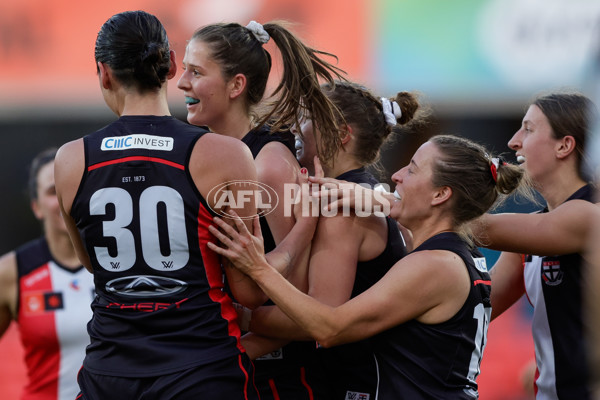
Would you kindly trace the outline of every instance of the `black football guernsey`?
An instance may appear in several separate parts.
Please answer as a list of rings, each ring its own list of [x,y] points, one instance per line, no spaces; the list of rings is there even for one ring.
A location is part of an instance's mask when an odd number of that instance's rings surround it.
[[[191,152],[195,144],[202,145],[203,129],[189,125],[170,116],[122,116],[115,122],[84,138],[86,168],[71,211],[93,266],[97,296],[93,304],[93,317],[87,328],[91,339],[83,366],[93,373],[129,377],[142,377],[162,375],[238,355],[244,351],[239,341],[240,333],[231,299],[224,291],[224,276],[218,255],[207,248],[207,242],[217,240],[207,231],[214,215],[192,180],[188,167]]]
[[[460,256],[467,268],[471,282],[471,289],[463,306],[452,318],[440,324],[424,324],[416,320],[408,321],[371,338],[378,365],[380,381],[378,395],[378,400],[459,399],[477,399],[478,395],[476,380],[487,337],[487,329],[491,314],[490,292],[491,284],[484,258],[475,249],[471,249],[456,233],[445,232],[428,239],[414,250],[414,252],[429,250],[448,250]],[[402,307],[402,300],[400,297],[397,304],[389,307]]]
[[[263,400],[269,400],[281,398],[293,398],[299,400],[305,399],[320,398],[318,391],[305,375],[305,369],[310,356],[316,349],[316,343],[307,341],[303,342],[295,341],[284,346],[280,349],[255,360],[255,383]],[[271,132],[268,126],[263,126],[251,131],[241,139],[248,146],[255,159],[266,144],[273,142],[281,143],[295,156],[295,138],[289,131]],[[264,241],[265,253],[275,249],[276,244],[265,217],[261,216],[259,220]],[[270,300],[264,305],[273,305]]]
[[[558,256],[545,256],[525,255],[524,272],[524,279],[528,298],[534,308],[532,323],[537,369],[535,382],[536,399],[591,399],[587,352],[584,339],[583,290],[585,275],[585,262],[580,254],[569,254]],[[593,202],[594,190],[591,185],[586,185],[569,197],[567,201],[578,199]],[[547,208],[540,212],[549,212]]]
[[[342,399],[375,399],[378,377],[377,367],[369,339],[328,348],[320,348],[319,352],[322,360],[329,386],[331,390],[331,398]],[[357,263],[355,280],[351,297],[355,297],[369,288],[382,278],[396,262],[406,255],[407,249],[396,222],[391,217],[386,217],[388,233],[386,246],[382,253],[372,260]],[[374,176],[363,167],[340,174],[336,179],[360,184],[372,188],[379,183]]]

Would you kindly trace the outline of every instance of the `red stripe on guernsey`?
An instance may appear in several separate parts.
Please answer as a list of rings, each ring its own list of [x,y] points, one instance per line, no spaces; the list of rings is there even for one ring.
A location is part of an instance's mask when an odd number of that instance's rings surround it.
[[[249,376],[247,371],[243,364],[242,357],[241,355],[238,355],[238,360],[239,366],[245,377],[244,390],[244,399],[248,400],[248,392],[247,390],[249,382]]]
[[[154,157],[140,156],[131,156],[99,163],[92,165],[88,167],[88,172],[105,166],[133,161],[147,161],[165,164],[179,169],[181,170],[185,170],[185,167],[183,165],[176,163],[163,159]]]
[[[474,286],[481,284],[491,286],[491,280],[476,280],[473,282]]]
[[[29,370],[28,382],[22,399],[34,398],[28,396],[39,396],[39,392],[48,393],[58,393],[58,381],[60,362],[60,351],[54,314],[45,310],[44,293],[52,293],[53,288],[50,270],[48,263],[20,279],[20,292],[22,296],[19,311],[19,327],[22,336],[33,337],[39,337],[40,343],[24,342],[25,360]],[[29,333],[39,331],[52,333],[43,337]]]
[[[280,398],[273,379],[269,379],[268,381],[273,397],[274,400],[280,400]]]
[[[312,389],[306,380],[305,368],[303,367],[301,367],[301,381],[304,387],[305,386],[306,387],[309,397],[310,400],[314,400],[313,392]]]
[[[212,224],[213,217],[204,206],[200,204],[198,216],[198,227],[199,245],[209,285],[209,295],[212,300],[221,304],[221,316],[228,321],[228,331],[230,336],[236,337],[237,341],[237,346],[240,351],[245,352],[240,340],[241,336],[241,332],[237,323],[237,314],[233,306],[232,300],[227,293],[223,290],[223,275],[220,256],[208,248],[207,244],[209,241],[214,243],[218,240],[208,231],[208,226]]]

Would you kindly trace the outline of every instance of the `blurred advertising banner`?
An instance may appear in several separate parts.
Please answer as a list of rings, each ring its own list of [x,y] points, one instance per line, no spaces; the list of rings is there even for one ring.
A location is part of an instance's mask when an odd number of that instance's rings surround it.
[[[521,106],[536,92],[564,87],[578,87],[590,57],[590,45],[595,27],[600,24],[600,1],[595,0],[208,0],[108,0],[101,2],[75,2],[68,0],[3,0],[0,5],[0,113],[32,106],[61,110],[66,106],[103,107],[97,81],[93,50],[97,32],[106,19],[120,11],[142,9],[157,15],[165,26],[180,63],[183,57],[186,41],[198,27],[215,22],[238,22],[245,25],[252,19],[262,23],[281,19],[294,23],[291,29],[313,47],[336,54],[339,58],[338,66],[347,71],[351,79],[367,85],[380,94],[387,95],[402,90],[418,90],[434,103],[462,109],[495,109],[499,105]],[[171,84],[170,93],[173,106],[183,106],[175,85],[178,75]]]
[[[251,19],[263,23],[275,20],[285,20],[294,23],[290,28],[312,47],[336,54],[339,58],[338,66],[344,69],[353,77],[361,77],[365,75],[368,34],[368,0],[172,0],[111,0],[96,2],[61,0],[3,0],[0,4],[0,104],[4,110],[22,107],[38,107],[59,108],[70,105],[104,107],[98,84],[94,59],[94,42],[101,25],[112,15],[122,11],[142,9],[156,15],[165,26],[179,63],[183,58],[186,42],[197,28],[213,22],[237,22],[245,26]],[[171,82],[170,93],[174,105],[183,102],[175,86],[179,75]],[[269,51],[274,45],[267,44]]]
[[[514,103],[522,107],[536,92],[565,87],[579,87],[584,72],[591,58],[590,46],[595,37],[595,29],[600,23],[600,0],[461,0],[449,1],[427,0],[382,0],[375,33],[377,50],[372,69],[378,85],[420,90],[432,99],[453,106],[484,107]]]

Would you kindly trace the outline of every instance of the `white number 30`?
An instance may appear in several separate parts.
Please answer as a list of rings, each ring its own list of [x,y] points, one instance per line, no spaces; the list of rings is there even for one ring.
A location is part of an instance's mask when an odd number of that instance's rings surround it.
[[[181,196],[175,189],[165,186],[151,186],[142,192],[139,199],[139,220],[141,247],[143,259],[148,266],[156,270],[177,270],[184,267],[189,259],[189,250],[185,225],[184,204]],[[90,215],[106,215],[106,208],[107,204],[113,204],[115,212],[114,219],[102,222],[103,236],[114,238],[116,243],[116,254],[113,258],[109,253],[108,247],[94,246],[95,254],[99,264],[108,271],[123,271],[132,267],[137,260],[135,236],[129,228],[134,216],[133,199],[127,191],[121,188],[111,187],[101,189],[94,193],[90,200]],[[170,254],[164,255],[161,251],[159,235],[158,206],[161,202],[165,206],[167,223],[166,228]]]

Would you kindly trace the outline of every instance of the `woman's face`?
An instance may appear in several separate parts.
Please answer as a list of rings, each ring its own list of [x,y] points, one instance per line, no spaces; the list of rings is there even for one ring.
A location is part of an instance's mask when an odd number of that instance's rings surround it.
[[[533,180],[534,182],[538,182],[550,171],[554,170],[556,158],[555,155],[556,146],[560,144],[560,140],[554,138],[552,129],[547,118],[538,106],[531,105],[523,119],[521,127],[513,136],[508,143],[509,147],[516,152],[517,160]]]
[[[306,118],[300,120],[300,126],[298,127],[294,125],[292,128],[292,132],[295,137],[296,157],[302,167],[307,168],[310,175],[314,175],[314,156],[317,154],[315,138],[315,134],[319,135],[313,128],[312,120]]]
[[[210,127],[216,125],[223,119],[228,117],[227,112],[230,106],[228,84],[222,75],[220,66],[213,60],[207,44],[199,39],[193,39],[188,43],[182,65],[183,73],[178,82],[178,88],[184,92],[188,114],[187,119],[190,124]]]
[[[40,168],[37,175],[37,199],[32,200],[32,209],[36,217],[43,222],[50,232],[54,232],[58,231],[66,233],[66,226],[60,212],[59,204],[56,193],[54,177],[54,162],[49,162]]]
[[[409,164],[392,175],[392,181],[396,184],[395,193],[398,199],[392,205],[390,215],[408,229],[418,223],[429,214],[434,192],[434,188],[432,184],[433,170],[433,163],[435,159],[440,157],[440,153],[434,143],[430,142],[425,142],[414,154]]]

